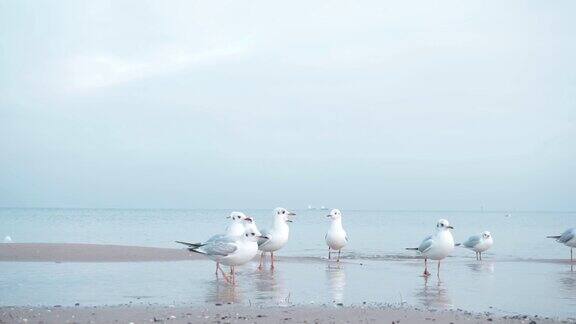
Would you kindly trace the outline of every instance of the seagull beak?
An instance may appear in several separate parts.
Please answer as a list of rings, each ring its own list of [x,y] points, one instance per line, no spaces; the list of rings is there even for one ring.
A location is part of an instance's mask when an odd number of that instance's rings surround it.
[[[269,239],[269,237],[262,235],[261,235],[257,237],[260,237],[258,238]]]
[[[285,221],[291,223],[294,221],[288,219],[288,220]]]
[[[232,217],[229,215],[226,216],[227,220],[228,219]]]
[[[295,216],[297,214],[293,212],[288,212],[288,215],[293,216]]]
[[[449,226],[446,228],[453,229],[455,228],[453,226]]]
[[[253,222],[253,219],[249,217],[246,217],[245,220],[249,222]]]

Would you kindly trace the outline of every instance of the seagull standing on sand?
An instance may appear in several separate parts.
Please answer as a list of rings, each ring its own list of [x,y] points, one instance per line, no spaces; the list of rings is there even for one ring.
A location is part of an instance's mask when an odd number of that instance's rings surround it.
[[[452,252],[455,246],[453,237],[450,231],[453,227],[449,225],[448,221],[444,219],[440,219],[437,223],[436,228],[436,232],[432,235],[424,239],[418,248],[406,248],[409,250],[416,250],[424,257],[425,269],[423,275],[426,277],[430,275],[427,268],[427,259],[438,260],[438,277],[440,272],[440,262]]]
[[[329,250],[328,255],[328,259],[331,259],[331,250],[337,250],[338,252],[337,262],[339,262],[341,249],[347,244],[348,240],[347,234],[342,225],[342,215],[339,209],[333,209],[328,216],[331,220],[331,225],[328,231],[325,236],[325,240]]]
[[[288,217],[296,214],[284,208],[279,207],[274,210],[274,223],[271,229],[267,230],[262,230],[262,235],[266,237],[258,241],[258,247],[261,252],[262,250],[259,268],[261,270],[263,265],[264,255],[266,252],[270,252],[271,260],[271,269],[274,269],[274,252],[282,248],[287,242],[289,238],[289,227],[287,223],[292,222]]]
[[[570,257],[571,262],[574,261],[573,256],[573,248],[576,248],[576,228],[570,228],[565,231],[562,235],[556,236],[549,236],[546,238],[552,238],[556,239],[556,241],[565,245],[571,248],[570,250],[571,258]]]
[[[224,235],[212,237],[208,242],[196,244],[176,241],[187,246],[189,251],[203,254],[220,264],[220,263],[231,267],[230,280],[222,269],[218,267],[225,279],[235,285],[235,266],[243,265],[253,259],[258,254],[258,240],[263,239],[267,239],[267,237],[261,235],[259,231],[253,227],[247,226],[244,235],[236,236],[228,236]]]
[[[477,260],[482,260],[482,252],[484,252],[491,248],[493,244],[493,237],[489,231],[485,231],[480,234],[469,237],[465,242],[460,245],[475,252]]]

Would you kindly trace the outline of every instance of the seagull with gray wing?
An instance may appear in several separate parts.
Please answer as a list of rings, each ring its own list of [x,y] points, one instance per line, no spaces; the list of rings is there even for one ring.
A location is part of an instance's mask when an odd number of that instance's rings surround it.
[[[482,253],[486,251],[491,248],[494,242],[491,234],[489,231],[485,231],[480,234],[469,237],[466,241],[461,244],[457,244],[458,246],[462,246],[475,252],[477,260],[482,260]]]
[[[247,229],[243,235],[235,237],[229,236],[220,236],[212,239],[204,243],[196,244],[176,241],[187,246],[189,251],[202,254],[217,262],[231,267],[230,280],[220,267],[219,268],[227,282],[235,283],[235,266],[243,265],[253,259],[258,254],[258,240],[262,238],[267,239],[259,231],[252,229]]]
[[[274,269],[274,252],[282,248],[287,242],[289,238],[289,228],[288,223],[293,221],[288,217],[295,215],[295,213],[291,212],[284,208],[279,207],[274,210],[274,222],[272,228],[266,230],[262,230],[262,235],[266,237],[259,240],[258,243],[258,249],[262,252],[258,269],[262,269],[265,252],[270,252],[271,260],[271,269]]]
[[[438,260],[438,277],[440,272],[440,262],[452,252],[455,246],[453,237],[450,231],[453,228],[446,219],[441,219],[437,221],[436,232],[432,235],[427,237],[423,240],[418,248],[407,248],[407,250],[417,250],[424,258],[425,269],[423,275],[426,277],[430,275],[427,268],[427,259]]]
[[[576,228],[570,228],[565,231],[562,235],[554,236],[549,236],[546,238],[551,238],[556,239],[556,241],[565,245],[571,248],[570,251],[571,257],[570,259],[572,263],[574,261],[573,256],[573,248],[576,248]]]

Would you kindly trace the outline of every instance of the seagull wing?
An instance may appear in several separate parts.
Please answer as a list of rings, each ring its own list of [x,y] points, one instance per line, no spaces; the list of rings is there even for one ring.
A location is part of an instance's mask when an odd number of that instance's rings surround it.
[[[434,242],[432,239],[432,236],[428,236],[428,237],[424,239],[421,243],[418,248],[418,250],[420,253],[424,253],[426,252],[433,246]]]
[[[233,240],[226,240],[221,240],[215,241],[205,245],[198,249],[199,252],[210,255],[223,256],[227,256],[235,252],[238,248]]]
[[[257,243],[259,247],[264,245],[268,243],[270,239],[270,234],[271,236],[270,230],[264,229],[260,231],[262,236],[265,236],[269,238],[259,238]]]
[[[565,243],[575,238],[576,228],[572,228],[567,230],[556,240],[561,243]]]
[[[481,236],[479,235],[475,235],[470,237],[462,244],[462,245],[467,248],[472,248],[479,244],[481,241]]]

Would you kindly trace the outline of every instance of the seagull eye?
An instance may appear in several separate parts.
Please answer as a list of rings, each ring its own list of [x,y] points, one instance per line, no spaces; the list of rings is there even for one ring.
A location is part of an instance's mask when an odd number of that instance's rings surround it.
[[[255,233],[251,233],[252,236],[255,236]]]
[[[282,214],[285,214],[285,211],[282,211]]]
[[[245,234],[246,237],[248,237],[248,234]]]

